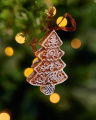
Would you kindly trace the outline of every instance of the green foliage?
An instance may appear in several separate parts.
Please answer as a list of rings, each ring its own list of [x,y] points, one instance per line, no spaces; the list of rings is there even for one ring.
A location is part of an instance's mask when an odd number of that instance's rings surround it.
[[[61,38],[64,43],[61,47],[66,53],[62,58],[68,66],[63,70],[68,74],[69,78],[66,82],[57,86],[55,91],[60,94],[61,100],[58,104],[54,104],[50,103],[48,96],[45,96],[40,92],[38,87],[31,86],[25,81],[26,79],[23,74],[24,69],[31,66],[32,60],[34,58],[34,54],[32,52],[31,48],[27,43],[32,40],[32,38],[36,37],[40,40],[45,32],[43,28],[46,25],[43,23],[43,19],[45,9],[47,9],[47,3],[45,4],[44,0],[0,0],[0,112],[1,112],[7,109],[10,111],[14,120],[47,120],[56,119],[65,120],[63,119],[70,120],[90,120],[88,119],[95,120],[96,118],[96,14],[96,0],[52,0],[52,3],[56,6],[57,10],[56,17],[64,15],[65,12],[69,12],[76,19],[77,25],[77,31],[70,33],[62,31],[56,31]],[[20,32],[23,32],[27,39],[25,44],[21,45],[15,42],[15,35]],[[79,38],[81,41],[81,47],[78,49],[73,49],[70,44],[72,39]],[[4,49],[8,46],[13,47],[14,51],[14,56],[9,57],[4,54]],[[38,44],[36,48],[39,48]]]

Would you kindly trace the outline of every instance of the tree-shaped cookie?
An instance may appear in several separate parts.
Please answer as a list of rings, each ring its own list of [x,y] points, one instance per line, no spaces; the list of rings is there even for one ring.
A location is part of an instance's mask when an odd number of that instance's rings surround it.
[[[63,68],[67,65],[61,60],[61,58],[64,54],[64,53],[60,48],[60,47],[62,44],[62,42],[60,38],[55,31],[55,30],[48,32],[44,37],[40,43],[41,48],[37,51],[35,52],[35,56],[39,59],[34,63],[32,65],[33,70],[34,68],[34,72],[32,72],[32,73],[27,79],[28,82],[32,85],[36,86],[40,86],[40,88],[41,92],[42,92],[47,95],[49,95],[53,93],[55,88],[55,85],[59,84],[63,82],[68,78],[64,71],[63,72]]]

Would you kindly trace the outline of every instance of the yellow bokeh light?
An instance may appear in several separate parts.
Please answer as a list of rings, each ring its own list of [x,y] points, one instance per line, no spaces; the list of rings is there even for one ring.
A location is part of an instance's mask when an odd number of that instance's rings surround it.
[[[0,120],[10,120],[10,115],[7,113],[6,112],[2,112],[1,114],[0,112]]]
[[[60,27],[65,27],[66,26],[68,22],[67,23],[67,19],[62,16],[57,19],[56,24]]]
[[[56,9],[53,5],[52,10],[53,8],[53,16],[57,15],[56,14]]]
[[[33,64],[39,60],[37,57],[35,59],[34,57],[32,64],[33,62]]]
[[[60,100],[60,95],[58,93],[54,93],[50,95],[50,102],[54,103],[58,103]]]
[[[80,39],[76,38],[71,41],[71,46],[72,48],[77,49],[81,47],[81,43]]]
[[[93,1],[96,3],[96,0]]]
[[[45,10],[45,13],[50,17],[52,17],[56,15],[56,10],[55,6],[52,6],[51,8],[50,6],[48,10]]]
[[[6,47],[5,50],[5,54],[8,56],[12,56],[14,52],[12,47]]]
[[[34,71],[33,68],[26,68],[24,71],[24,76],[27,77]]]
[[[20,44],[26,43],[25,42],[26,39],[23,33],[18,33],[15,37],[16,42]]]

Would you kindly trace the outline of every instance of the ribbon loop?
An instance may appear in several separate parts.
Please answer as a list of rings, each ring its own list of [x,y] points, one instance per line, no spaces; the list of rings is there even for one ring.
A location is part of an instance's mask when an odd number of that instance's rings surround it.
[[[72,14],[66,13],[65,12],[64,17],[69,18],[70,21],[72,26],[70,27],[65,27],[61,28],[62,30],[72,32],[70,31],[75,31],[76,29],[76,23],[75,19],[70,15]]]
[[[76,23],[75,19],[70,15],[72,14],[66,13],[64,15],[65,18],[68,18],[71,24],[71,26],[70,27],[66,26],[68,27],[60,27],[58,26],[59,25],[55,26],[50,27],[50,25],[48,28],[50,31],[54,29],[55,30],[61,30],[71,32],[71,31],[75,31],[76,29]]]
[[[72,14],[66,13],[64,15],[65,18],[68,18],[71,23],[71,26],[61,27],[57,26],[59,25],[55,26],[50,27],[49,25],[47,29],[50,31],[54,30],[52,29],[57,30],[61,30],[71,32],[71,31],[75,31],[76,29],[76,23],[75,19],[70,15]],[[30,44],[32,48],[33,52],[36,52],[37,48],[36,47],[37,39],[35,37],[30,43]]]

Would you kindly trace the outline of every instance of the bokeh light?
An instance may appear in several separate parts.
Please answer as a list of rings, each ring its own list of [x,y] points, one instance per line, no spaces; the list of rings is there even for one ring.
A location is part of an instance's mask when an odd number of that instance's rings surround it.
[[[81,47],[81,40],[77,38],[76,38],[72,40],[71,43],[71,47],[75,49],[77,49]]]
[[[58,93],[54,93],[50,95],[50,102],[54,103],[58,103],[60,100],[60,95]]]
[[[18,33],[15,37],[16,42],[20,44],[24,44],[26,39],[23,33]]]
[[[96,3],[96,0],[93,1]]]
[[[48,10],[45,10],[45,13],[50,17],[52,17],[56,15],[56,10],[55,6],[52,6],[51,8],[50,6]]]
[[[35,58],[34,58],[32,62],[33,64],[39,60],[37,57]]]
[[[6,47],[5,50],[5,54],[8,56],[12,56],[14,53],[14,51],[12,47]]]
[[[34,71],[33,68],[26,68],[24,71],[24,76],[27,77]]]
[[[67,19],[62,16],[60,17],[56,20],[56,24],[60,27],[65,27],[67,24]]]
[[[53,16],[57,15],[56,14],[56,10],[55,6],[52,7],[53,11]]]
[[[7,113],[6,112],[2,112],[1,114],[0,112],[0,120],[10,120],[10,115]]]

